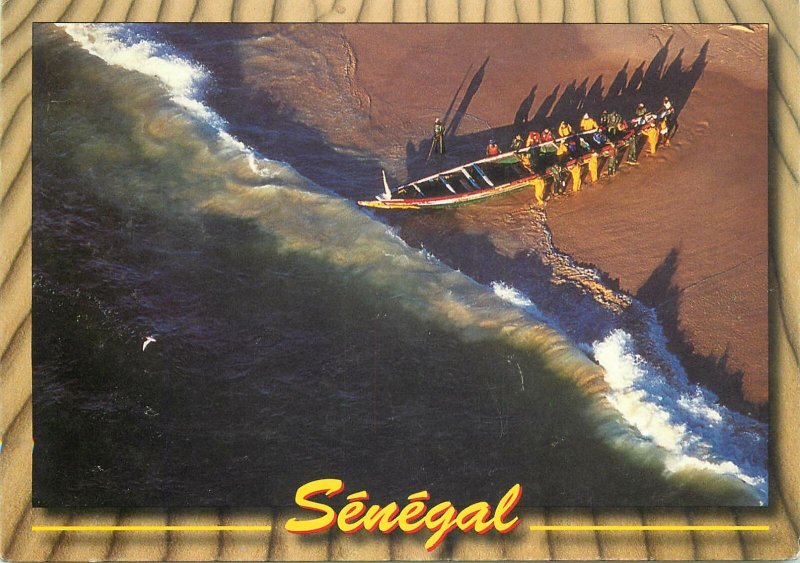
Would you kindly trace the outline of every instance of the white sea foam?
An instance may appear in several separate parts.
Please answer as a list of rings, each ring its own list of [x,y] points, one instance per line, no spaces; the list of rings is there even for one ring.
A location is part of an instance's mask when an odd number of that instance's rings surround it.
[[[189,60],[170,50],[163,44],[149,40],[131,31],[129,27],[119,24],[90,24],[62,23],[58,25],[87,51],[110,64],[156,78],[165,88],[173,102],[186,110],[188,114],[212,127],[225,147],[245,159],[253,173],[268,179],[276,173],[276,168],[265,165],[269,162],[262,158],[250,147],[226,131],[227,121],[202,101],[203,90],[212,80],[207,69],[197,62]]]
[[[560,329],[557,321],[551,317],[543,313],[532,300],[513,287],[501,281],[495,281],[491,283],[491,287],[495,294],[505,301],[522,309],[539,321],[549,325],[553,328]]]
[[[110,64],[157,78],[166,88],[174,100],[192,113],[206,120],[224,123],[218,115],[197,99],[202,87],[209,82],[210,75],[206,69],[201,65],[165,51],[162,45],[128,34],[125,27],[118,24],[68,24],[57,24],[86,50]]]
[[[546,313],[522,292],[501,281],[491,283],[494,294],[539,321],[567,334],[583,334],[576,344],[605,367],[605,376],[610,389],[608,400],[641,436],[665,452],[665,467],[670,473],[695,468],[738,477],[755,488],[766,501],[766,426],[719,406],[713,393],[690,384],[678,359],[666,349],[666,339],[653,311],[641,306],[641,312],[646,318],[644,333],[633,336],[620,328],[608,329],[587,310],[573,317],[550,310]],[[152,41],[119,24],[59,24],[81,46],[107,63],[156,78],[163,84],[171,99],[189,115],[212,127],[224,149],[244,158],[251,171],[265,180],[264,187],[294,184],[297,175],[289,164],[269,161],[225,130],[226,121],[202,101],[203,90],[211,81],[210,73],[201,65],[181,56],[160,43]],[[546,235],[553,259],[580,278],[602,283],[598,272],[576,266],[569,257],[554,251],[549,230]],[[427,261],[439,262],[423,247],[418,253]],[[627,304],[632,302],[628,296],[619,295],[620,302]],[[383,254],[387,257],[395,256],[393,251]],[[389,231],[390,238],[396,238],[396,233]],[[651,359],[657,358],[658,367]]]
[[[604,368],[604,376],[609,388],[607,399],[641,438],[661,450],[666,470],[671,473],[687,470],[703,470],[736,477],[754,488],[762,502],[766,502],[768,477],[766,467],[767,450],[766,425],[719,405],[716,395],[708,390],[690,383],[679,358],[668,350],[666,337],[654,311],[638,302],[630,301],[632,309],[641,322],[635,324],[640,328],[635,336],[621,328],[624,322],[617,318],[609,329],[606,320],[598,321],[598,315],[606,316],[600,303],[595,310],[585,302],[580,314],[544,312],[524,293],[504,282],[496,281],[490,284],[496,295],[537,319],[577,339],[578,347],[591,356]],[[570,267],[564,271],[573,271],[572,259],[552,249],[558,260],[566,261]]]
[[[593,343],[594,357],[606,371],[606,380],[610,387],[608,399],[641,434],[666,451],[665,464],[668,471],[673,472],[689,469],[701,469],[736,477],[754,487],[759,492],[762,502],[766,500],[767,472],[759,461],[766,452],[766,442],[763,425],[713,402],[714,396],[701,388],[680,380],[669,381],[663,372],[637,353],[635,339],[622,329],[615,329],[603,339]]]

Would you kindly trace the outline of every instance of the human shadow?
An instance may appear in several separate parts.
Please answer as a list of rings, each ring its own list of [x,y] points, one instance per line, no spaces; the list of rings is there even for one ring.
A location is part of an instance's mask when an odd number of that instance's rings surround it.
[[[445,123],[450,121],[450,115],[463,87],[472,68],[472,65],[470,65],[465,72],[465,73],[459,86],[453,96],[447,110],[442,118]]]
[[[451,122],[446,125],[445,136],[451,138],[455,136],[465,115],[466,115],[469,107],[475,95],[480,88],[485,75],[485,70],[490,58],[488,55],[473,76],[461,102],[456,111]]]
[[[724,352],[720,356],[704,354],[698,351],[680,322],[680,309],[684,290],[675,281],[675,276],[680,260],[680,248],[673,247],[636,293],[636,298],[642,303],[655,309],[658,319],[666,334],[668,349],[681,359],[690,381],[702,385],[717,394],[724,405],[763,421],[767,420],[767,405],[757,405],[744,400],[742,389],[744,372],[731,366],[730,343],[726,345]]]
[[[514,136],[531,130],[552,129],[563,119],[575,126],[584,112],[596,118],[602,110],[618,111],[626,118],[632,117],[636,105],[643,102],[650,111],[659,110],[664,96],[669,96],[678,117],[706,68],[710,39],[703,44],[694,60],[688,67],[684,66],[685,49],[681,48],[673,57],[670,52],[673,39],[672,35],[649,61],[643,60],[631,71],[631,61],[627,60],[615,74],[609,86],[604,88],[604,75],[573,80],[565,85],[556,85],[537,107],[532,117],[529,117],[538,86],[534,84],[527,95],[521,100],[512,122],[481,131],[458,135],[459,124],[483,79],[483,74],[488,58],[475,74],[454,118],[454,123],[448,126],[448,150],[452,155],[465,156],[469,160],[481,157],[489,139],[494,138],[502,148],[508,148]],[[428,139],[407,142],[406,177],[413,178],[434,173],[439,162],[425,161],[416,157]]]
[[[521,102],[515,115],[514,122],[514,132],[519,134],[528,123],[528,115],[532,107],[535,98],[537,87],[538,86],[534,85],[527,96]]]
[[[628,66],[630,62],[629,60],[624,63],[623,67],[619,70],[607,91],[607,97],[613,98],[621,95],[624,91],[628,80],[627,79]]]
[[[432,137],[426,137],[415,142],[408,138],[405,146],[406,158],[406,169],[421,173],[426,170],[434,170],[441,167],[444,161],[459,161],[472,158],[474,147],[458,143],[451,145],[451,140],[457,137],[457,133],[475,95],[482,85],[489,57],[487,57],[473,75],[461,101],[454,113],[452,120],[448,119],[456,100],[473,65],[469,66],[461,83],[457,89],[446,112],[443,121],[446,125],[445,132],[446,153],[441,155],[433,151]],[[532,103],[536,87],[534,86],[528,96],[520,105],[517,115],[521,116],[527,103],[526,116]],[[391,184],[399,183],[396,178],[390,177]]]
[[[560,87],[558,84],[543,101],[532,118],[531,118],[529,122],[532,128],[536,129],[540,129],[544,128],[547,121],[547,117],[551,112],[558,98],[558,94]]]

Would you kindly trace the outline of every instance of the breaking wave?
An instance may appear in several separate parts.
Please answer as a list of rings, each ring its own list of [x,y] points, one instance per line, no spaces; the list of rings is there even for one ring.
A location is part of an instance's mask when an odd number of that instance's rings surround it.
[[[487,287],[446,266],[429,253],[412,249],[385,226],[359,210],[353,203],[334,195],[301,176],[287,163],[270,160],[226,132],[226,121],[203,101],[203,91],[213,79],[208,70],[167,45],[148,38],[145,28],[108,24],[59,24],[75,42],[107,63],[157,79],[170,99],[189,119],[183,122],[173,113],[168,130],[159,133],[171,143],[187,147],[198,124],[211,148],[189,147],[198,152],[186,165],[215,179],[199,188],[171,194],[194,212],[212,212],[252,220],[273,237],[281,253],[305,255],[323,261],[346,279],[357,279],[375,289],[374,293],[427,322],[456,331],[464,342],[500,339],[540,355],[547,367],[597,398],[595,432],[613,447],[658,457],[669,475],[698,470],[739,479],[755,490],[761,503],[767,500],[766,426],[720,406],[711,392],[690,384],[678,359],[667,351],[663,333],[653,312],[629,297],[603,286],[596,272],[579,268],[549,245],[546,259],[558,264],[553,284],[579,284],[594,296],[593,309],[576,312],[536,303],[525,293],[500,280]],[[153,209],[164,209],[162,191],[138,193],[138,197]],[[110,183],[104,197],[123,196],[131,188],[124,182]]]
[[[632,336],[621,329],[614,329],[604,340],[593,342],[593,355],[605,370],[605,378],[610,387],[607,397],[612,405],[644,436],[666,451],[665,464],[668,471],[675,472],[687,469],[704,469],[721,474],[732,475],[758,489],[762,503],[767,497],[767,475],[764,467],[758,464],[766,453],[766,442],[761,425],[718,404],[712,394],[698,386],[692,386],[686,380],[669,382],[657,368],[636,352],[636,345]]]
[[[705,470],[739,479],[756,489],[760,504],[766,504],[768,496],[768,475],[765,461],[768,453],[766,425],[720,405],[717,398],[711,391],[690,383],[685,370],[676,356],[667,349],[666,338],[653,310],[628,297],[628,307],[609,322],[605,294],[595,300],[598,319],[593,319],[592,308],[583,303],[582,314],[554,319],[552,314],[544,313],[527,295],[501,282],[495,282],[491,285],[497,295],[575,339],[577,346],[604,368],[604,379],[609,388],[603,395],[636,432],[656,447],[667,472],[674,473],[690,470]],[[561,255],[554,261],[570,265],[566,271],[586,270],[574,265],[568,257]],[[632,438],[629,445],[634,446],[640,440]],[[558,254],[552,247],[549,253]]]

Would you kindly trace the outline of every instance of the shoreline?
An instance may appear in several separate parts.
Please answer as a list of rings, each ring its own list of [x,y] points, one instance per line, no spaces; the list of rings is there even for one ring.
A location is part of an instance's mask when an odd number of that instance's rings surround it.
[[[248,86],[235,96],[212,95],[211,104],[236,122],[243,106],[255,113],[257,130],[282,129],[281,114],[291,108],[296,121],[291,134],[297,146],[252,134],[254,127],[235,131],[246,144],[262,148],[273,158],[296,161],[301,174],[351,200],[372,197],[380,188],[379,169],[385,166],[392,184],[479,158],[489,137],[495,137],[504,149],[517,132],[556,126],[561,118],[573,121],[585,112],[597,116],[601,108],[616,109],[628,117],[640,99],[652,108],[666,93],[674,101],[680,126],[671,149],[656,153],[653,167],[644,154],[638,171],[585,187],[578,197],[561,198],[547,205],[547,221],[555,246],[579,263],[590,264],[646,305],[675,304],[661,320],[680,357],[694,361],[691,377],[720,395],[724,403],[751,414],[767,403],[766,192],[748,186],[766,182],[766,81],[755,80],[756,69],[766,70],[766,55],[758,50],[766,30],[746,34],[714,26],[636,25],[617,38],[617,26],[550,26],[538,28],[533,42],[529,26],[479,26],[464,33],[462,26],[399,26],[377,25],[329,27],[321,35],[312,27],[299,27],[281,41],[322,41],[335,56],[323,80],[327,104],[318,104],[312,80],[300,98],[262,78],[264,70],[280,63],[280,58],[263,59],[259,26],[248,28],[249,38],[241,39],[242,64],[227,67],[213,52],[201,58],[219,81]],[[530,202],[530,194],[447,214],[385,215],[383,221],[400,229],[409,244],[425,247],[478,280],[523,281],[535,264],[519,259],[541,235],[505,219]],[[427,161],[431,125],[436,114],[446,118],[448,153],[442,161]],[[742,131],[729,129],[743,115],[764,139],[747,138],[747,155],[741,152]],[[717,274],[740,263],[754,267],[739,284]],[[576,62],[561,46],[566,35],[585,56]],[[337,146],[352,147],[370,157],[342,160]],[[732,71],[746,62],[755,72],[741,83]],[[169,34],[174,45],[191,45],[191,38],[178,29]],[[750,40],[734,56],[728,55],[744,36]],[[431,76],[420,76],[419,67],[433,69]],[[709,170],[708,161],[730,170]],[[319,112],[326,105],[341,111]],[[402,40],[404,49],[388,47]],[[218,29],[221,41],[232,39]],[[519,64],[541,59],[541,65]],[[701,299],[686,299],[699,291]]]
[[[665,93],[678,102],[680,128],[670,148],[639,157],[641,164],[632,175],[623,170],[612,180],[605,178],[575,194],[550,201],[545,208],[555,247],[581,264],[590,265],[614,286],[657,310],[672,352],[680,357],[691,379],[717,394],[724,405],[764,421],[767,417],[768,393],[767,315],[766,61],[754,34],[714,26],[635,26],[616,45],[606,49],[613,26],[546,28],[539,35],[570,33],[587,58],[566,69],[564,53],[553,46],[525,45],[526,28],[504,28],[520,61],[539,54],[547,66],[539,71],[495,59],[444,28],[434,40],[406,27],[402,32],[409,55],[383,49],[368,40],[377,31],[346,27],[344,32],[358,59],[358,85],[370,94],[372,118],[380,125],[384,116],[407,121],[419,118],[420,108],[439,107],[461,126],[467,118],[491,124],[509,123],[482,133],[469,130],[449,140],[450,158],[474,160],[490,134],[506,145],[513,133],[557,124],[559,119],[609,106],[628,116],[641,98],[649,105]],[[457,210],[437,227],[418,217],[386,221],[403,224],[407,233],[422,230],[437,238],[459,231],[469,239],[483,218],[499,217],[527,198],[525,194]],[[420,129],[418,149],[409,152],[406,161],[408,179],[432,173],[421,163],[427,152],[428,132]],[[437,79],[452,88],[427,88],[411,71],[404,56],[416,57],[423,66],[437,63]],[[521,249],[513,231],[486,230],[495,253]],[[734,56],[728,54],[742,37],[753,40]],[[487,41],[491,52],[493,29],[475,29]],[[439,240],[443,252],[452,256],[454,243]],[[745,63],[754,71],[745,76],[735,74]],[[430,44],[447,46],[432,54],[423,49]],[[730,129],[737,120],[745,120],[747,129]],[[493,261],[472,264],[482,272]],[[379,65],[388,56],[392,64]],[[404,97],[412,102],[403,108]]]
[[[553,234],[555,245],[578,261],[592,266],[616,282],[626,292],[655,309],[670,342],[670,349],[681,357],[691,378],[718,394],[723,403],[765,421],[767,417],[768,392],[767,347],[767,193],[751,186],[766,175],[766,164],[731,150],[730,141],[718,143],[711,132],[742,109],[733,102],[724,104],[701,103],[687,109],[673,146],[652,156],[644,155],[635,174],[602,182],[597,189],[568,198],[561,198],[547,207],[548,225]],[[595,224],[599,236],[585,236],[579,225]],[[627,249],[639,259],[632,263],[620,249]],[[714,181],[720,170],[731,169],[721,181]],[[742,98],[751,99],[766,92],[750,91]],[[647,217],[649,209],[658,209],[655,222]],[[764,114],[762,135],[766,146],[766,118]],[[698,143],[709,148],[702,155],[697,152]],[[700,163],[704,159],[715,163],[714,169]],[[722,80],[711,73],[706,80]],[[698,92],[698,98],[710,97],[704,92]],[[652,171],[654,164],[660,165],[658,172]]]

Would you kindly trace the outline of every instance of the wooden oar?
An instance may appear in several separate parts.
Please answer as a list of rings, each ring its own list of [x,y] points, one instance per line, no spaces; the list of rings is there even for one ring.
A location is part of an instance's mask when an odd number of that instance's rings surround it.
[[[426,164],[427,164],[432,154],[433,149],[436,142],[436,135],[434,135],[426,160]]]

